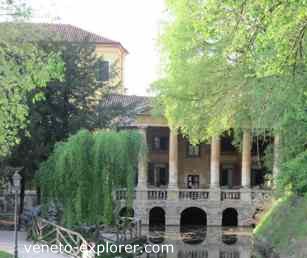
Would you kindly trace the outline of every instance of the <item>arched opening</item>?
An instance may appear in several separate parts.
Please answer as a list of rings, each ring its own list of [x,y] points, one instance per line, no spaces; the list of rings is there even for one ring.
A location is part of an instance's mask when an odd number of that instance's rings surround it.
[[[133,218],[134,216],[134,212],[133,208],[129,207],[125,207],[121,209],[119,213],[119,217],[126,217]]]
[[[165,230],[165,211],[160,207],[155,207],[151,209],[149,213],[149,228],[152,232],[152,230],[163,231]]]
[[[199,208],[195,207],[191,207],[186,209],[181,213],[180,224],[180,230],[182,234],[182,239],[185,243],[194,244],[198,244],[205,240],[206,236],[206,232],[207,218],[206,212]]]
[[[206,226],[207,224],[207,217],[206,213],[202,209],[195,207],[191,207],[186,209],[181,213],[180,225],[181,229],[181,231],[187,231],[192,229],[198,229]]]
[[[234,227],[238,226],[238,212],[233,208],[228,208],[223,211],[222,220],[222,226],[227,227]]]

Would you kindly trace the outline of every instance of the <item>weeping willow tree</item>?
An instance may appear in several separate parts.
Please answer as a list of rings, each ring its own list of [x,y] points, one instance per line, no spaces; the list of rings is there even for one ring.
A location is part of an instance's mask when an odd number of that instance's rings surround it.
[[[127,207],[132,207],[133,201],[133,191],[137,167],[137,162],[139,154],[145,151],[145,146],[142,141],[142,137],[136,131],[123,131],[119,132],[109,131],[99,131],[95,133],[91,133],[86,130],[81,130],[77,134],[72,136],[65,142],[57,144],[51,156],[40,167],[38,175],[38,179],[42,192],[43,202],[46,204],[52,201],[60,204],[63,209],[63,222],[65,225],[94,224],[111,224],[114,220],[113,212],[114,208],[112,194],[113,190],[120,187],[126,187],[128,192]]]

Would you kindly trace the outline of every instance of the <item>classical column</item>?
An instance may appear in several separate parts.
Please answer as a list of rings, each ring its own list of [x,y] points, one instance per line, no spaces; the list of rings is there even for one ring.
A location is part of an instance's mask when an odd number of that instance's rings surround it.
[[[139,155],[138,164],[138,187],[139,189],[143,189],[147,188],[147,153],[141,153],[140,151]],[[140,128],[139,129],[139,133],[141,134],[143,141],[146,147],[147,145],[147,139],[146,128],[144,127]]]
[[[178,188],[178,135],[176,131],[170,129],[169,144],[169,183],[168,187],[171,188]]]
[[[251,131],[247,129],[243,132],[242,152],[242,186],[245,188],[250,188],[251,184],[251,158],[252,140]]]
[[[273,183],[275,187],[276,179],[278,177],[279,171],[279,157],[280,139],[280,135],[278,134],[277,133],[274,137],[274,145],[273,168]]]
[[[211,152],[210,171],[210,187],[213,188],[219,188],[220,186],[220,154],[221,150],[220,141],[220,137],[218,136],[213,136],[211,142]]]

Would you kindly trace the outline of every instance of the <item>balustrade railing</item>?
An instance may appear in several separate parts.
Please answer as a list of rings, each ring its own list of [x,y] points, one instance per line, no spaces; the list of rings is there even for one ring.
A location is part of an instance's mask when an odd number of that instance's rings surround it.
[[[240,258],[240,252],[235,250],[231,251],[220,251],[220,256],[218,257],[223,258]]]
[[[209,191],[199,190],[179,190],[179,199],[182,200],[205,200],[209,199]]]
[[[147,194],[148,200],[167,200],[168,194],[167,190],[148,190]]]
[[[207,189],[208,190],[202,189],[180,189],[176,192],[178,200],[210,200],[210,192],[213,190]],[[169,194],[167,189],[156,189],[148,188],[150,189],[142,190],[139,192],[142,196],[148,200],[168,200]],[[246,192],[244,189],[220,189],[220,201],[236,201],[244,199],[243,196]],[[272,191],[270,190],[255,189],[251,189],[250,193],[252,202],[264,202],[269,201],[272,197]],[[127,189],[120,189],[115,192],[115,196],[116,200],[127,200]],[[136,190],[134,194],[134,200],[138,192]],[[174,190],[171,191],[174,192]]]
[[[239,200],[241,199],[241,195],[240,190],[221,190],[221,201],[228,200]]]
[[[116,200],[127,200],[128,196],[127,189],[118,189],[120,190],[116,190],[115,195]],[[134,191],[133,198],[134,199],[136,199],[136,191]]]

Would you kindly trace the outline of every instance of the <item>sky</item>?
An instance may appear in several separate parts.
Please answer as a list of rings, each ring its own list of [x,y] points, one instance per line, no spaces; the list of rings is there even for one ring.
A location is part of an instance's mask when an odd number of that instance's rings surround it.
[[[125,80],[124,85],[128,90],[127,94],[144,95],[148,95],[148,90],[151,83],[158,79],[159,71],[159,64],[160,60],[157,39],[159,34],[159,30],[165,10],[164,0],[61,0],[30,0],[33,9],[34,21],[41,22],[48,22],[56,20],[57,22],[66,23],[78,26],[84,29],[98,34],[116,41],[120,41],[125,48],[129,51],[125,64]]]

